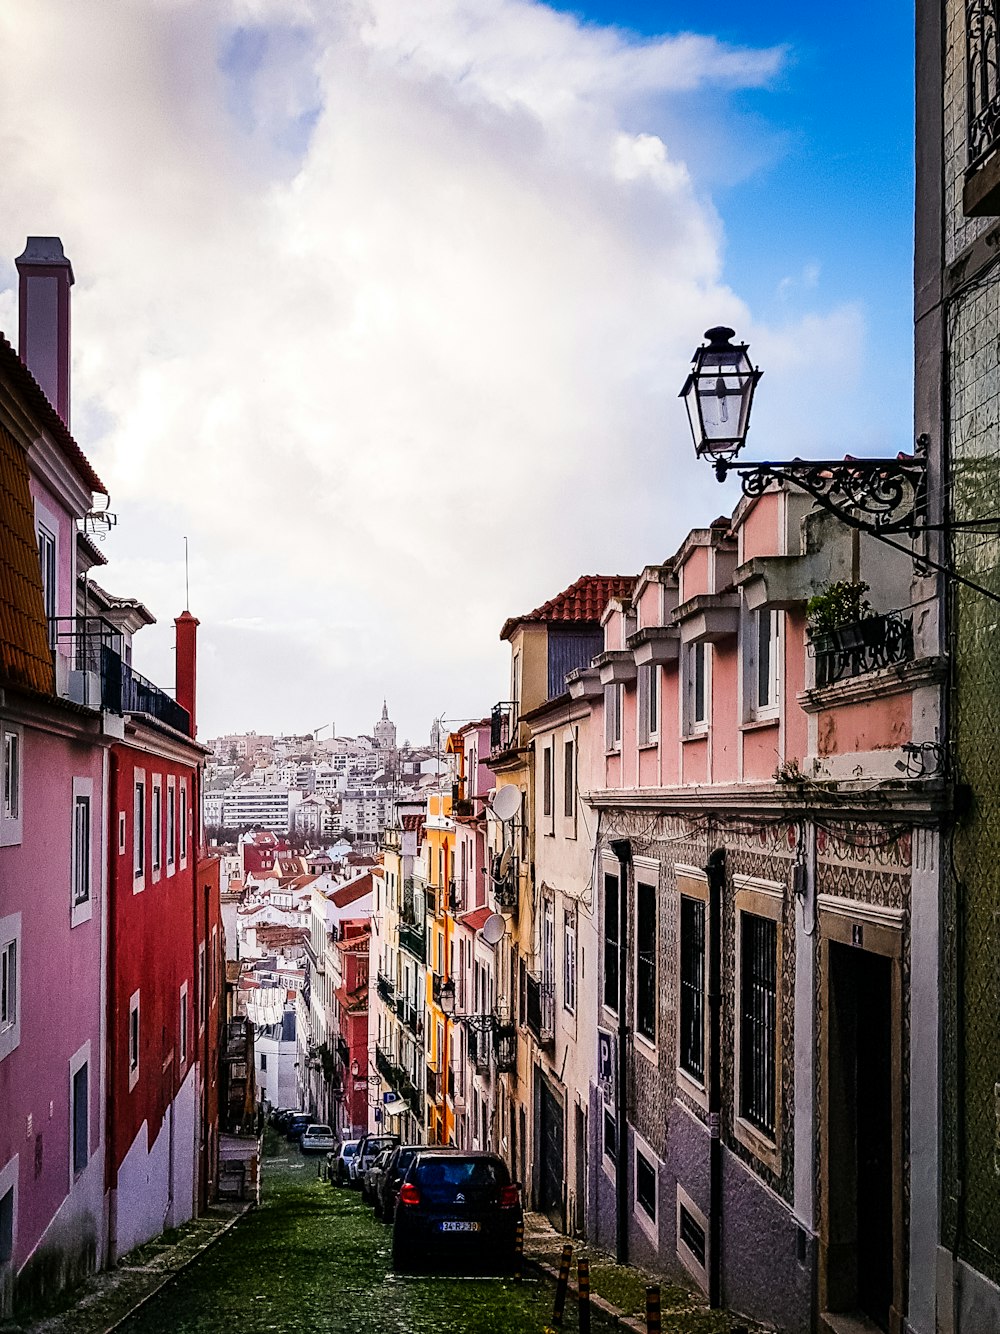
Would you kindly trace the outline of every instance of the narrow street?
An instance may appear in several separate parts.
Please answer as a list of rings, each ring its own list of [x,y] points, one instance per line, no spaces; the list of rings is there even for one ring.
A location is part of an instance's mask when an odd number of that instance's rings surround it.
[[[553,1283],[530,1272],[520,1285],[510,1278],[457,1277],[437,1272],[408,1276],[393,1275],[390,1262],[391,1229],[376,1221],[357,1193],[329,1187],[318,1179],[316,1160],[303,1159],[295,1148],[283,1149],[281,1156],[266,1161],[262,1204],[120,1327],[124,1334],[190,1334],[234,1330],[280,1334],[307,1334],[311,1331],[452,1334],[462,1331],[503,1334],[539,1334],[552,1320]],[[563,1329],[578,1329],[575,1303],[569,1301]],[[612,1327],[594,1312],[594,1334]]]

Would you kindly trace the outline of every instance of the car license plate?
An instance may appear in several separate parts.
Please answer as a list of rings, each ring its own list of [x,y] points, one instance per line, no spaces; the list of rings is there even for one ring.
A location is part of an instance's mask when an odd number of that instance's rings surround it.
[[[480,1230],[480,1223],[477,1221],[453,1220],[445,1220],[440,1225],[441,1230],[445,1232],[475,1232]]]

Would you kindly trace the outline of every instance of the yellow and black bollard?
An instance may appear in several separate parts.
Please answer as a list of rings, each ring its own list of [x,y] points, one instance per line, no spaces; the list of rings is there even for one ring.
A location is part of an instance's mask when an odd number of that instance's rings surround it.
[[[522,1282],[523,1266],[524,1230],[523,1218],[516,1225],[514,1261],[514,1278],[516,1282]]]
[[[558,1328],[562,1327],[573,1250],[572,1245],[567,1243],[562,1250],[555,1296],[553,1316],[553,1324]]]
[[[579,1310],[579,1334],[591,1334],[591,1313],[590,1290],[589,1259],[581,1257],[578,1261],[578,1288]]]
[[[647,1285],[646,1290],[646,1328],[647,1334],[661,1334],[661,1295],[659,1285]]]

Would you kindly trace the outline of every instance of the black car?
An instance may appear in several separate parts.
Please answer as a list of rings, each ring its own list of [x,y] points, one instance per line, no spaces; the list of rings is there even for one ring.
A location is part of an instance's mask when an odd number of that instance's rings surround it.
[[[427,1146],[422,1144],[398,1145],[393,1151],[384,1171],[379,1179],[375,1189],[374,1209],[376,1217],[387,1223],[393,1223],[399,1189],[416,1154],[420,1152],[427,1152]],[[453,1151],[442,1148],[438,1152]]]
[[[284,1122],[283,1129],[286,1136],[289,1140],[299,1140],[307,1127],[315,1123],[315,1119],[311,1114],[296,1112]]]
[[[392,1263],[397,1272],[411,1268],[419,1256],[466,1258],[477,1255],[500,1269],[509,1270],[514,1264],[517,1223],[523,1218],[519,1187],[511,1182],[507,1168],[501,1158],[489,1153],[423,1150],[415,1155],[399,1191],[393,1227]]]

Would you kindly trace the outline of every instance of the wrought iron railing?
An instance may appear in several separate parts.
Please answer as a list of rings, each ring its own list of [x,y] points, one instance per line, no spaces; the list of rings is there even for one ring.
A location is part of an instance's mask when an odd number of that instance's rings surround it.
[[[497,1070],[506,1073],[517,1072],[517,1027],[505,1014],[494,1014],[493,1037],[493,1044]]]
[[[380,971],[377,975],[377,982],[376,987],[378,995],[385,1004],[392,1005],[395,994],[395,988],[393,982]]]
[[[401,922],[399,926],[399,944],[401,948],[406,950],[416,959],[420,962],[426,962],[426,934],[424,924],[412,925]]]
[[[449,908],[452,913],[459,913],[465,910],[467,898],[467,883],[466,876],[452,878],[449,883]]]
[[[490,1062],[490,1040],[491,1028],[484,1028],[470,1027],[467,1036],[467,1050],[470,1063],[477,1073],[484,1073],[489,1070]]]
[[[966,0],[966,61],[968,124],[967,131],[968,155],[968,173],[973,172],[996,150],[1000,136],[1000,78],[998,74],[998,0]]]
[[[554,988],[553,983],[537,978],[528,972],[526,979],[526,1025],[539,1046],[548,1046],[554,1041]]]
[[[490,750],[492,756],[502,753],[515,744],[516,714],[516,704],[511,701],[501,701],[494,705],[491,714],[491,727]]]
[[[427,1063],[425,1074],[426,1089],[428,1096],[432,1102],[437,1101],[439,1094],[439,1076],[437,1071],[431,1063]]]
[[[809,652],[816,658],[815,682],[818,687],[859,676],[878,669],[907,662],[913,658],[912,617],[895,610],[881,615],[868,617],[844,626],[810,636]]]
[[[441,999],[441,990],[444,979],[441,974],[432,971],[431,978],[431,992],[433,1001],[436,1005],[440,1005]]]

